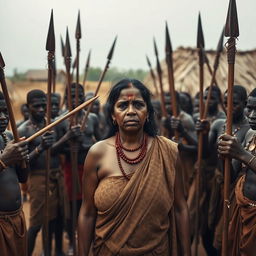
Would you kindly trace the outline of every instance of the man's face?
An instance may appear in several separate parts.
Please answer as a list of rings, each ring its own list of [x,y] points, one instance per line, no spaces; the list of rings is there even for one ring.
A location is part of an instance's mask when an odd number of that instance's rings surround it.
[[[166,112],[167,110],[168,115],[172,116],[173,115],[172,110],[172,99],[170,95],[165,95],[164,97],[164,101],[166,108]],[[177,112],[179,109],[179,105],[178,101],[176,101],[177,107]]]
[[[6,104],[5,101],[6,100],[0,100],[0,133],[3,133],[6,129],[8,125],[9,119],[9,117]]]
[[[72,107],[73,108],[77,107],[76,106],[76,89],[74,88],[72,88],[71,91]],[[78,88],[78,105],[81,105],[84,101],[84,94],[82,89]]]
[[[219,100],[217,92],[213,90],[211,94],[211,95],[209,103],[209,108],[210,112],[212,110],[216,110],[218,106],[219,102]],[[204,101],[206,102],[208,95],[208,90],[204,91]]]
[[[235,92],[233,95],[233,120],[236,120],[242,116],[243,116],[244,112],[245,104],[246,103],[242,101],[240,96],[239,94]],[[227,93],[225,93],[224,96],[224,105],[227,111]]]
[[[29,110],[30,113],[33,118],[34,119],[39,122],[43,120],[45,116],[46,112],[46,105],[47,107],[46,101],[46,97],[37,97],[39,98],[34,98],[30,101],[32,102],[28,104]]]
[[[248,99],[247,105],[248,115],[248,120],[251,127],[251,129],[256,130],[256,97],[249,96]]]
[[[54,118],[58,116],[60,108],[60,104],[59,97],[55,96],[51,96],[51,108],[52,118]]]

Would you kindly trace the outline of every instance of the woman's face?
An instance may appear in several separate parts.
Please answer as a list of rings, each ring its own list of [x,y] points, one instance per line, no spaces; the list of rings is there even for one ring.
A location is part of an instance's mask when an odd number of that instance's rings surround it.
[[[138,131],[143,128],[145,123],[148,116],[148,112],[146,103],[142,97],[139,90],[137,88],[131,87],[122,90],[119,97],[114,105],[114,108],[112,116],[113,122],[114,120],[122,131],[131,132]]]

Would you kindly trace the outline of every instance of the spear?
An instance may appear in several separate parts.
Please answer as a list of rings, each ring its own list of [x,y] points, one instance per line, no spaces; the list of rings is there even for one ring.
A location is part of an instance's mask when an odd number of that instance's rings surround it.
[[[166,61],[168,73],[169,90],[171,97],[171,101],[172,113],[175,118],[179,117],[178,116],[177,109],[176,95],[175,90],[174,77],[173,62],[173,58],[172,53],[173,53],[171,41],[167,22],[166,23],[166,42],[165,47],[166,57]],[[178,134],[176,130],[175,131],[175,141],[178,141]]]
[[[212,88],[214,84],[214,82],[217,86],[216,82],[216,78],[215,80],[217,69],[218,69],[220,56],[223,50],[224,31],[224,29],[223,28],[223,30],[220,37],[217,48],[216,53],[215,61],[214,64],[214,68],[212,74],[211,82],[209,88],[207,96],[207,100],[206,100],[204,112],[203,117],[203,119],[205,119],[207,118],[207,114],[209,106],[209,104],[212,92]]]
[[[235,66],[236,44],[236,40],[239,35],[239,27],[238,23],[236,1],[234,0],[230,0],[229,5],[226,22],[225,31],[225,37],[229,37],[227,44],[227,50],[228,72],[228,89],[227,110],[226,133],[230,136],[232,133],[232,123],[233,101],[233,94],[234,76]],[[223,226],[222,249],[222,256],[228,255],[228,233],[229,213],[230,201],[229,203],[230,191],[230,176],[231,162],[229,158],[225,158],[224,173],[224,196],[223,219]]]
[[[48,74],[47,95],[47,110],[46,125],[49,125],[51,122],[51,95],[53,79],[54,74],[55,42],[54,24],[53,15],[53,11],[52,9],[51,14],[50,21],[47,38],[46,45],[46,49],[48,52]],[[49,248],[49,230],[48,226],[49,218],[49,177],[51,165],[51,153],[50,149],[47,149],[46,154],[46,163],[45,184],[45,211],[44,232],[44,243],[45,255],[50,255]]]
[[[148,64],[150,71],[151,77],[153,81],[154,86],[157,98],[158,96],[159,98],[159,93],[156,81],[156,78],[153,70],[152,67],[151,63],[147,55],[146,56],[147,64]]]
[[[7,107],[10,122],[13,135],[14,139],[15,142],[19,142],[19,137],[13,111],[10,98],[9,95],[6,82],[5,80],[5,76],[4,71],[5,63],[1,54],[1,51],[0,53],[0,81],[2,89]],[[25,169],[26,165],[25,162],[23,162],[22,167],[24,167]]]
[[[198,254],[199,232],[199,226],[200,204],[200,195],[201,173],[202,162],[203,140],[203,134],[200,132],[198,135],[198,148],[197,163],[196,184],[196,209],[195,230],[195,250],[194,255],[197,256]],[[204,57],[203,50],[205,45],[201,19],[201,17],[200,12],[198,18],[197,39],[197,43],[199,62],[199,106],[200,120],[202,120],[203,116],[204,103],[203,100],[203,95],[204,73]]]
[[[71,56],[72,56],[70,44],[68,28],[67,27],[66,34],[66,39],[64,51],[64,55],[66,71],[67,81],[67,96],[68,110],[71,111],[72,109],[71,92],[71,76],[70,72],[71,64]],[[71,122],[69,123],[72,123],[72,118],[70,120]]]
[[[103,80],[108,69],[113,56],[114,51],[117,39],[117,36],[116,36],[109,52],[107,58],[107,62],[103,71],[101,74],[97,87],[95,91],[94,95],[95,97],[98,93]],[[87,119],[93,105],[92,103],[88,108],[86,114],[85,114],[81,124],[81,131],[83,132],[85,130],[86,124]]]
[[[91,51],[91,49],[88,54],[86,63],[85,68],[83,82],[83,86],[85,90],[85,86],[86,82],[89,69],[90,65]]]
[[[76,40],[76,58],[75,62],[76,66],[76,82],[75,99],[75,105],[77,108],[78,104],[78,93],[79,75],[79,60],[80,44],[80,40],[82,35],[81,32],[80,12],[79,10],[78,14],[76,30],[75,34]]]
[[[163,86],[162,79],[162,71],[158,56],[158,51],[155,38],[153,40],[154,45],[154,49],[156,58],[157,67],[157,71],[160,87],[161,104],[162,113],[164,117],[167,117],[167,111],[165,106],[165,102]]]
[[[71,140],[70,142],[71,162],[72,184],[72,214],[73,212],[72,220],[72,235],[73,251],[73,255],[77,256],[76,243],[76,235],[75,237],[76,231],[76,200],[77,184],[79,184],[79,181],[77,173],[77,163],[76,150],[76,146]],[[66,33],[65,54],[65,61],[67,77],[67,93],[68,107],[70,113],[73,109],[72,105],[71,84],[71,76],[70,72],[71,62],[71,56],[72,56],[69,37],[68,28]],[[74,120],[71,116],[70,121],[70,126],[72,126]]]
[[[57,72],[56,65],[56,61],[54,58],[53,69],[53,93],[57,92],[56,91],[56,78]]]

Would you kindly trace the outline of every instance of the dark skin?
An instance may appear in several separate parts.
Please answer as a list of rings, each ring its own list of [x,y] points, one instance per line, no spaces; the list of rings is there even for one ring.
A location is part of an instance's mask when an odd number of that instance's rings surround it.
[[[251,129],[247,133],[243,144],[236,137],[228,135],[222,135],[219,139],[218,146],[218,150],[219,154],[223,157],[227,157],[235,159],[240,162],[240,172],[241,170],[241,166],[242,162],[247,168],[245,170],[245,180],[243,190],[245,196],[250,199],[254,201],[256,200],[256,161],[249,161],[254,157],[255,153],[254,154],[248,150],[246,150],[244,146],[255,136],[256,132],[256,97],[249,96],[248,100],[250,112],[248,119]]]
[[[60,135],[57,131],[58,127],[54,130],[46,133],[29,143],[29,147],[30,153],[29,155],[31,160],[31,171],[41,169],[45,169],[46,167],[45,154],[45,150],[51,147],[51,152],[52,156],[51,161],[51,168],[59,168],[59,158],[55,156],[58,155],[62,148],[63,144],[73,137],[75,133],[77,133],[78,128],[74,126],[71,131]],[[28,121],[27,121],[19,127],[19,132],[22,136],[29,137],[34,134],[37,130],[42,129],[45,125],[46,103],[46,97],[36,98],[32,99],[31,103],[28,104],[30,113],[30,117]]]
[[[51,113],[51,118],[54,119],[59,115],[60,109],[60,101],[61,99],[59,94],[53,93],[51,95],[51,109],[52,115]]]
[[[196,136],[194,128],[194,123],[192,117],[188,114],[183,111],[181,111],[179,104],[177,100],[177,112],[178,116],[176,119],[172,114],[172,103],[171,98],[169,95],[165,95],[165,104],[167,112],[169,116],[166,120],[163,120],[166,128],[168,129],[169,133],[169,138],[172,138],[175,130],[179,132],[179,137],[183,137],[188,143],[189,144],[196,144]]]
[[[99,128],[99,121],[96,115],[92,113],[90,113],[87,120],[86,127],[85,131],[82,134],[79,129],[81,125],[75,126],[75,129],[72,134],[74,140],[78,142],[79,147],[78,154],[78,164],[83,164],[87,153],[89,149],[96,141],[101,139],[101,134]],[[83,90],[79,89],[78,105],[82,104],[84,101],[84,95]],[[83,109],[82,111],[79,111],[77,116],[78,124],[82,122],[83,118],[86,113]],[[69,146],[67,143],[64,149],[65,157],[70,160],[70,153]],[[71,93],[72,98],[72,102],[73,108],[75,105],[75,90],[76,89],[72,88]],[[65,124],[65,128],[63,128],[63,132],[67,132],[69,128],[69,122],[62,122]]]
[[[79,216],[78,229],[79,255],[84,256],[89,255],[89,251],[94,235],[94,231],[97,214],[97,210],[94,201],[94,194],[100,181],[106,177],[123,175],[122,174],[116,158],[115,141],[115,136],[114,136],[95,144],[90,150],[84,163],[83,192],[83,201]],[[114,106],[114,110],[111,118],[116,122],[119,128],[120,135],[123,145],[127,148],[135,148],[139,146],[143,137],[143,128],[148,115],[147,106],[138,89],[132,87],[127,89],[122,90],[119,97]],[[180,240],[183,251],[183,255],[191,255],[190,250],[188,214],[187,206],[183,194],[180,161],[177,160],[176,168],[177,172],[175,183],[175,189],[174,202],[175,214],[178,230],[178,235],[183,238]],[[134,171],[134,165],[132,166],[126,163],[123,163],[123,168],[127,174]],[[152,145],[153,138],[149,136],[148,145],[148,149]],[[133,157],[138,154],[134,152],[129,152],[128,157]]]
[[[28,174],[28,170],[21,168],[20,164],[22,160],[27,160],[28,151],[27,142],[23,141],[16,143],[14,143],[12,135],[10,132],[6,132],[7,137],[9,141],[4,149],[4,141],[2,136],[0,136],[0,148],[4,151],[0,154],[0,158],[7,167],[5,170],[1,165],[0,168],[0,211],[14,211],[20,208],[22,203],[21,200],[21,193],[19,185],[19,182],[23,183],[26,182]],[[0,99],[0,135],[6,130],[8,124],[9,118],[5,101]]]
[[[68,141],[73,135],[73,130],[77,130],[77,128],[72,129],[66,133],[62,134],[58,132],[62,125],[58,126],[52,131],[46,133],[30,142],[28,146],[29,147],[31,164],[31,172],[34,172],[38,170],[46,170],[46,151],[44,150],[51,148],[51,154],[50,169],[59,168],[60,164],[59,153],[62,148],[64,143]],[[46,96],[42,96],[38,97],[34,97],[28,104],[30,116],[29,120],[28,120],[19,127],[18,131],[22,136],[29,137],[37,131],[45,126],[46,104]],[[41,227],[37,226],[35,227],[29,227],[28,234],[28,245],[29,255],[32,255],[33,252],[35,239]],[[53,224],[49,223],[50,227]]]
[[[233,118],[232,129],[233,133],[236,129],[240,129],[236,132],[235,136],[240,143],[242,143],[248,130],[249,130],[249,125],[247,119],[245,118],[244,111],[245,106],[246,102],[241,100],[240,96],[238,93],[234,92],[233,99]],[[225,129],[225,124],[226,120],[222,119],[217,119],[212,125],[210,131],[209,128],[210,128],[209,123],[205,120],[202,122],[198,121],[196,125],[196,129],[199,131],[203,131],[205,135],[204,138],[204,144],[205,152],[209,154],[210,154],[212,150],[215,146],[218,141],[219,136],[223,134]],[[232,174],[233,174],[233,178],[234,180],[237,174],[237,166],[236,168],[237,163],[234,163]],[[224,96],[224,104],[227,109],[227,93],[225,93]],[[207,135],[207,130],[209,130],[209,138]],[[217,160],[213,160],[214,163]]]

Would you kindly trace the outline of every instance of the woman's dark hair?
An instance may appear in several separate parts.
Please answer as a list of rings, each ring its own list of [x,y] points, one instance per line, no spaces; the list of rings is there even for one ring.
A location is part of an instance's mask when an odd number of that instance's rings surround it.
[[[115,134],[118,130],[118,129],[117,125],[114,125],[113,122],[112,115],[114,110],[114,106],[119,97],[122,90],[130,87],[131,85],[139,90],[141,95],[147,106],[148,114],[148,121],[145,122],[144,126],[144,130],[149,136],[153,136],[153,137],[157,135],[157,127],[155,121],[154,110],[153,106],[151,102],[151,94],[147,87],[139,81],[135,79],[123,79],[113,86],[110,92],[107,100],[106,107],[107,113],[106,118],[108,125],[109,129],[108,133],[106,137],[108,138],[115,135]]]

